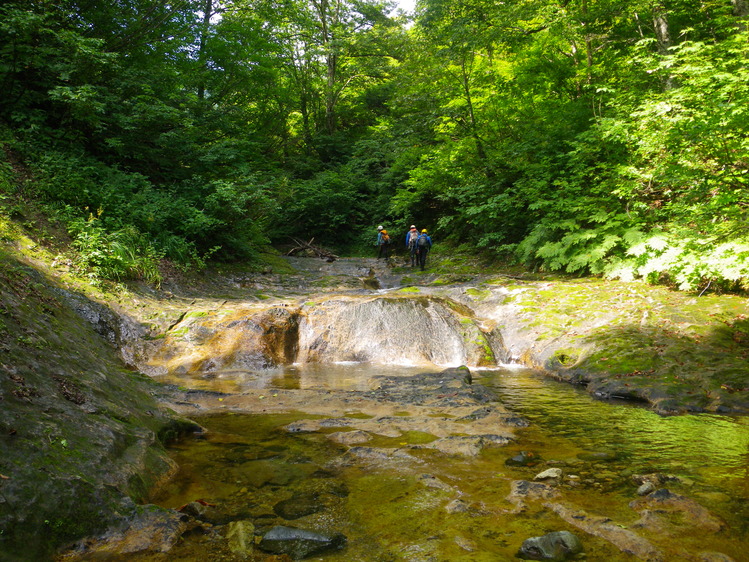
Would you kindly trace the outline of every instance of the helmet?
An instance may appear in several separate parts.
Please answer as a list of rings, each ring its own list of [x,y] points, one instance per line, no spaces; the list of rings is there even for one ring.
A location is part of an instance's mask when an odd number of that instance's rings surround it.
[[[381,231],[385,228],[381,225],[380,224],[377,228],[378,231]]]
[[[410,227],[410,229],[416,229],[415,225],[412,224]]]
[[[424,233],[427,233],[427,229],[424,229],[420,232]]]
[[[387,234],[387,231],[383,229],[381,232],[383,234]]]

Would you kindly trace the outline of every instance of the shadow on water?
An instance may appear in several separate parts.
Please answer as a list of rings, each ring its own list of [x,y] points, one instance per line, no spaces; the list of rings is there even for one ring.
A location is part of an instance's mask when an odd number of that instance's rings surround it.
[[[549,379],[527,369],[504,369],[474,371],[475,381],[493,389],[506,406],[532,423],[519,431],[518,442],[488,450],[474,458],[454,457],[418,447],[419,435],[388,439],[389,460],[381,465],[351,461],[345,447],[329,439],[325,431],[293,433],[285,430],[289,423],[312,416],[296,413],[280,415],[222,415],[196,419],[208,430],[204,436],[176,445],[171,452],[181,468],[180,474],[155,502],[174,509],[200,498],[209,504],[199,516],[217,529],[232,521],[252,521],[257,536],[279,523],[329,533],[342,532],[349,538],[345,550],[314,557],[331,561],[463,560],[468,561],[513,560],[523,539],[556,530],[570,530],[582,538],[588,560],[634,560],[605,540],[579,531],[542,507],[518,511],[506,500],[514,480],[532,480],[536,473],[555,465],[576,479],[560,483],[565,501],[590,513],[604,515],[626,529],[640,516],[628,506],[637,497],[631,475],[661,472],[680,477],[673,490],[695,499],[727,523],[719,534],[684,531],[671,551],[669,544],[657,543],[668,552],[722,551],[739,562],[748,550],[749,419],[704,415],[661,417],[642,407],[597,401],[582,390]],[[361,364],[294,366],[269,372],[255,387],[292,389],[313,388],[344,392],[366,390],[368,380],[383,373],[383,368]],[[210,533],[187,538],[172,554],[188,559],[238,559]],[[521,450],[536,452],[544,461],[537,467],[508,467],[504,462]],[[407,453],[411,460],[398,463],[397,451]],[[664,541],[656,533],[648,538]],[[264,560],[258,551],[253,559]]]

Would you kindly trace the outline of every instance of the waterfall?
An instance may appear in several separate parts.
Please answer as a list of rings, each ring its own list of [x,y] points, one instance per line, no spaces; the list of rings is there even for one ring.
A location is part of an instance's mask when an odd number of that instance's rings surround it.
[[[470,317],[454,310],[444,300],[422,297],[381,297],[364,299],[344,298],[333,299],[311,305],[305,305],[299,327],[298,362],[370,362],[383,364],[414,365],[432,364],[444,366],[468,365],[472,366],[496,364],[494,353],[495,345]]]
[[[206,311],[190,311],[160,339],[134,342],[132,356],[138,368],[165,381],[179,382],[182,377],[193,378],[223,376],[241,378],[248,374],[292,364],[326,364],[354,362],[399,366],[497,366],[506,356],[499,331],[485,332],[473,318],[473,313],[463,305],[446,298],[419,296],[368,296],[333,297],[295,307],[275,306],[260,310],[240,307]]]

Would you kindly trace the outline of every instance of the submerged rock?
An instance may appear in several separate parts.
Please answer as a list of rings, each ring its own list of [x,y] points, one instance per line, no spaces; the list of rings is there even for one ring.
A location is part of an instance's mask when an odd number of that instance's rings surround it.
[[[286,554],[296,561],[304,558],[331,550],[342,549],[346,543],[346,537],[339,533],[331,536],[303,529],[283,526],[276,526],[265,534],[259,544],[259,549],[276,554]]]
[[[432,448],[449,455],[456,455],[470,457],[476,457],[484,449],[489,446],[504,445],[511,441],[508,437],[496,435],[478,435],[474,436],[451,436],[437,440],[423,447],[428,448]]]
[[[540,482],[532,482],[524,480],[512,482],[510,494],[505,499],[516,506],[514,512],[521,512],[528,508],[527,501],[552,499],[558,496],[559,492],[553,487]]]
[[[602,538],[615,546],[624,553],[634,556],[639,559],[656,562],[665,560],[661,551],[648,540],[629,529],[624,525],[616,522],[608,517],[588,514],[584,511],[570,506],[551,502],[544,504],[569,524],[591,535]]]
[[[599,451],[597,452],[587,452],[578,454],[577,458],[583,461],[590,462],[609,462],[617,460],[618,456],[615,452],[603,451]]]
[[[468,512],[470,510],[470,506],[464,501],[458,498],[458,499],[453,500],[444,507],[447,513],[451,514]]]
[[[723,521],[693,499],[675,493],[663,488],[630,502],[630,507],[641,513],[642,517],[634,526],[662,531],[665,527],[689,530],[698,529],[703,532],[717,533],[726,526]],[[679,524],[675,524],[665,517],[668,513],[678,515],[674,520]]]
[[[352,431],[338,432],[329,435],[329,439],[344,445],[357,445],[368,442],[372,439],[372,435],[371,435],[365,431],[357,430]]]
[[[245,520],[233,521],[228,524],[227,529],[226,536],[229,548],[232,552],[241,556],[250,555],[254,550],[254,538],[255,526],[251,521]]]
[[[561,561],[569,559],[582,552],[583,548],[578,538],[573,534],[567,531],[559,531],[546,534],[543,536],[526,539],[523,543],[517,555],[520,558],[528,560],[542,560]]]
[[[316,494],[297,493],[290,498],[277,503],[274,507],[274,512],[284,519],[289,520],[297,519],[320,511],[324,509]]]

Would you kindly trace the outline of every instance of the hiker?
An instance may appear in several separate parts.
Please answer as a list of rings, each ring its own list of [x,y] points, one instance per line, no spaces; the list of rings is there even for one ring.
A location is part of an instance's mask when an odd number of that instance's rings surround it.
[[[419,236],[418,230],[415,225],[411,225],[410,229],[407,233],[406,236],[405,244],[410,254],[411,263],[411,267],[414,267],[417,260],[417,247],[416,242]]]
[[[379,231],[378,238],[378,242],[379,248],[378,255],[377,259],[383,258],[387,261],[389,257],[389,246],[391,242],[390,238],[388,234],[387,230],[384,229]]]
[[[377,228],[377,239],[375,245],[378,249],[378,258],[379,260],[382,251],[381,248],[382,232],[385,228],[381,225],[380,224]]]
[[[431,237],[427,234],[427,230],[423,229],[417,239],[416,244],[418,256],[418,261],[422,272],[425,268],[425,266],[427,255],[430,250],[432,246],[432,242]]]

